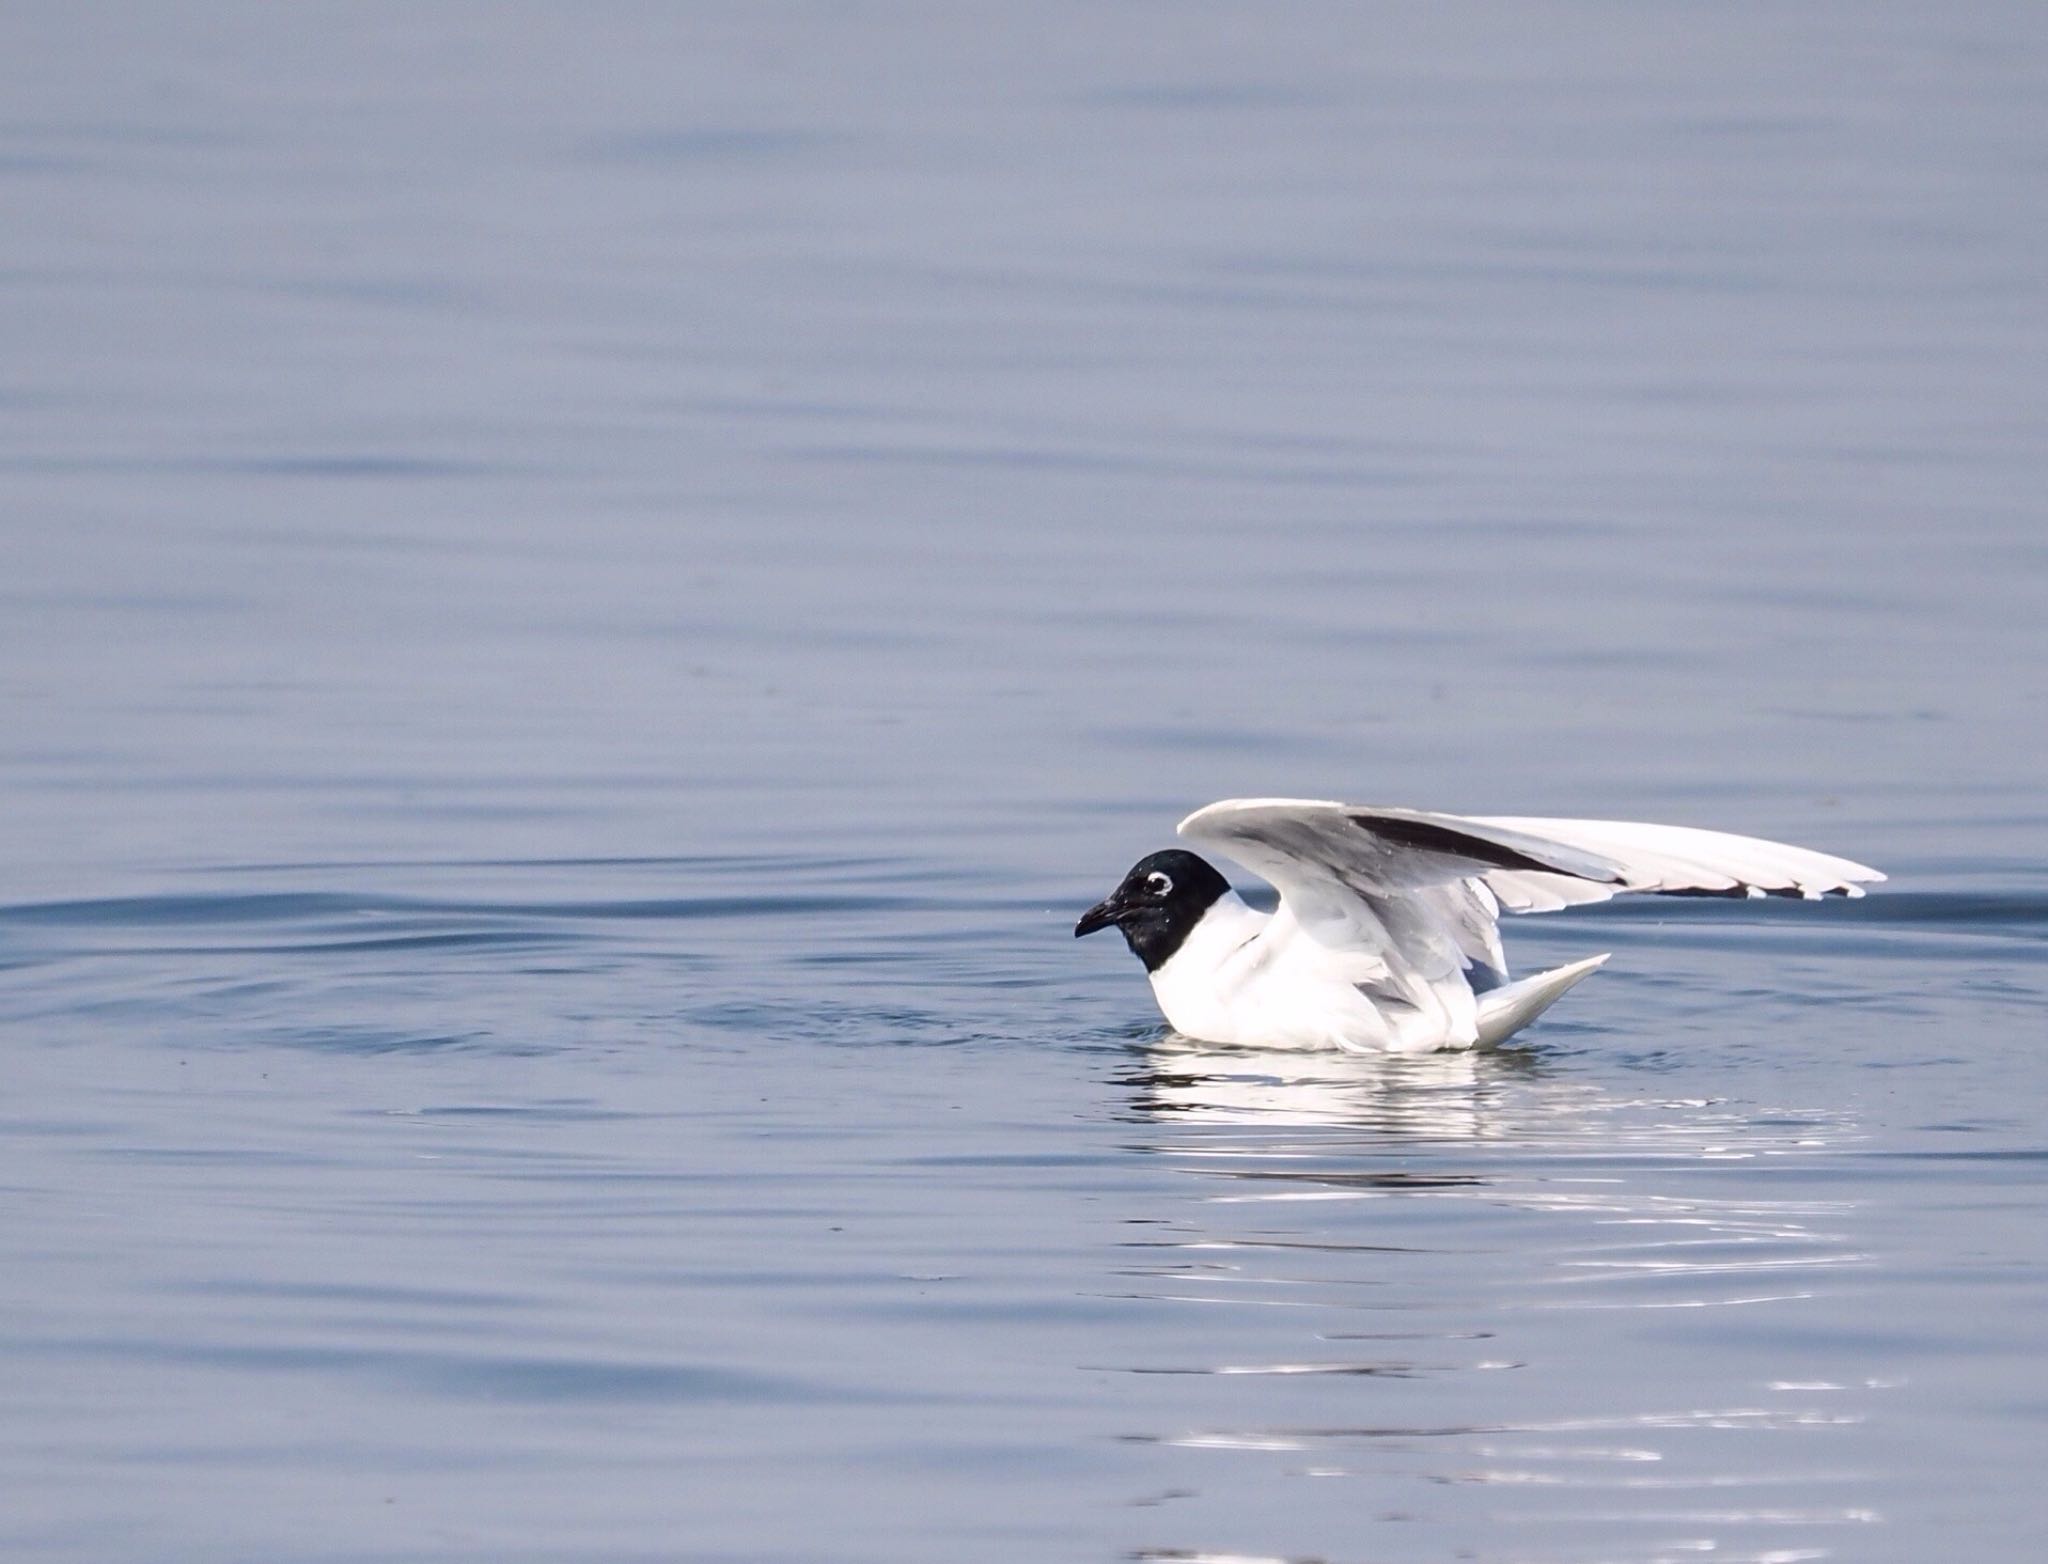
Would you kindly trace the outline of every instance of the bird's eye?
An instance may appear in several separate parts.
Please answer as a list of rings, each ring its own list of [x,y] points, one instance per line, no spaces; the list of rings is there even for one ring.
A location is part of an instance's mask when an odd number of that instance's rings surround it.
[[[1164,873],[1156,871],[1148,875],[1146,883],[1148,891],[1155,895],[1163,897],[1171,893],[1173,886],[1171,878]]]

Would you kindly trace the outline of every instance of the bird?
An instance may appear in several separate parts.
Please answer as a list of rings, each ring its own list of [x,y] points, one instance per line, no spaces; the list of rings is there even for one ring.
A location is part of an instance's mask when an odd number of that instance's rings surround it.
[[[1854,898],[1885,875],[1863,864],[1788,844],[1696,828],[1613,821],[1463,815],[1320,800],[1253,798],[1213,802],[1180,821],[1178,835],[1262,875],[1280,894],[1271,915],[1246,904],[1212,863],[1191,850],[1169,849],[1140,858],[1112,893],[1078,919],[1075,938],[1115,926],[1144,966],[1161,1012],[1173,1030],[1198,1043],[1409,1055],[1497,1045],[1524,1027],[1610,958],[1605,953],[1511,980],[1498,929],[1500,914],[1547,911],[1635,892],[1676,896]]]

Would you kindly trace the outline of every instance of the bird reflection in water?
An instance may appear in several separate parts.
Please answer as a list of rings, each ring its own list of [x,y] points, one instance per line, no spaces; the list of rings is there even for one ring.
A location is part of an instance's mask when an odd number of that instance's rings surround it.
[[[1169,1034],[1147,1045],[1140,1061],[1121,1077],[1136,1116],[1152,1121],[1201,1126],[1354,1128],[1380,1144],[1493,1141],[1540,1129],[1551,1133],[1597,1114],[1603,1097],[1595,1088],[1557,1074],[1537,1049],[1489,1049],[1402,1056],[1216,1047]]]

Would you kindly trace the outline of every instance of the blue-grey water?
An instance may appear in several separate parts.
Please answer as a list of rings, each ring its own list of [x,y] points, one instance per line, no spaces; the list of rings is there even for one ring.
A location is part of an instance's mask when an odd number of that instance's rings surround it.
[[[66,1564],[689,1560],[717,1564],[2034,1561],[2045,1543],[2048,935],[2048,13],[2036,4],[734,4],[14,5],[0,19],[0,1553]],[[1071,921],[1191,806],[1237,793],[1676,821],[1777,836],[1880,864],[1892,881],[1853,904],[1617,903],[1512,928],[1521,963],[1618,954],[1511,1052],[1397,1062],[1207,1052],[1165,1037],[1136,964]]]

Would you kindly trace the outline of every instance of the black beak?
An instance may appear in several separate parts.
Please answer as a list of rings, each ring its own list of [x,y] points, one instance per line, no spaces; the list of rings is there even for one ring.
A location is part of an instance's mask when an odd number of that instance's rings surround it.
[[[1124,906],[1113,896],[1087,910],[1076,924],[1074,934],[1078,938],[1118,924],[1125,910]]]

